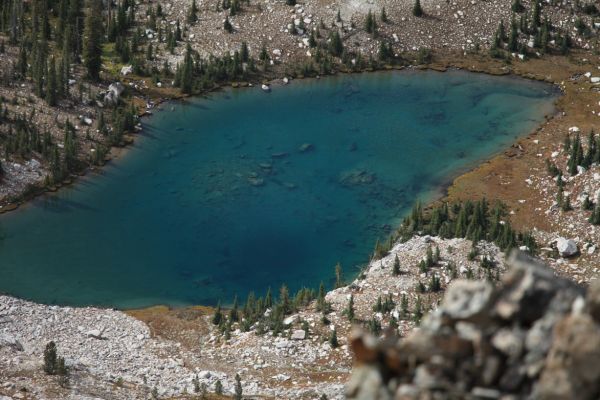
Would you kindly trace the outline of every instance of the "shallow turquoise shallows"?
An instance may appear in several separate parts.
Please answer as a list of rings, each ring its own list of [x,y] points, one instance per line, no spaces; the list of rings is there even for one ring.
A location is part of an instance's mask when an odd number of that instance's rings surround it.
[[[335,264],[339,261],[349,279],[367,262],[378,237],[384,240],[417,198],[426,199],[438,193],[453,176],[509,146],[518,135],[527,134],[552,111],[556,94],[549,85],[507,77],[497,77],[454,71],[445,73],[427,72],[388,72],[299,81],[266,93],[259,89],[228,90],[181,104],[163,105],[164,110],[144,121],[144,132],[127,155],[109,164],[99,176],[94,174],[55,194],[41,197],[15,212],[0,217],[3,239],[0,243],[0,291],[45,303],[112,306],[124,308],[154,305],[215,304],[219,299],[230,303],[236,293],[242,297],[252,290],[261,295],[271,286],[275,292],[283,282],[293,290],[305,285],[316,288],[321,281],[330,286]]]

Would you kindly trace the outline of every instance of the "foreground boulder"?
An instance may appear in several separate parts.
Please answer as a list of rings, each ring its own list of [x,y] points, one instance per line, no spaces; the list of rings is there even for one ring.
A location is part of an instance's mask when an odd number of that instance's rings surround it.
[[[575,241],[571,239],[566,239],[561,237],[556,240],[556,246],[559,253],[562,257],[570,257],[578,254],[579,250]]]
[[[508,262],[511,268],[503,278],[500,286],[495,288],[488,282],[458,281],[449,288],[441,305],[424,319],[422,325],[404,340],[390,337],[377,341],[368,336],[357,332],[352,341],[356,362],[352,377],[347,387],[347,398],[352,399],[406,399],[465,398],[488,399],[512,398],[561,399],[600,399],[600,282],[587,289],[554,275],[553,271],[542,264],[520,253],[515,253]]]

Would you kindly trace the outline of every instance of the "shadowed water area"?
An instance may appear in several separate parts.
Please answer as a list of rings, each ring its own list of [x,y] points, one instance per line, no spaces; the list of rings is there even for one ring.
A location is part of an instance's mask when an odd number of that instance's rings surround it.
[[[235,294],[245,296],[250,290],[263,294],[269,286],[275,289],[285,282],[294,290],[304,285],[316,288],[321,280],[330,285],[335,264],[340,261],[348,278],[367,262],[378,237],[384,240],[417,198],[426,199],[437,193],[451,177],[509,146],[518,135],[527,134],[551,112],[556,94],[549,85],[517,79],[452,71],[375,73],[302,81],[264,93],[260,89],[228,90],[181,104],[171,104],[144,122],[144,132],[127,155],[109,164],[100,175],[93,175],[55,194],[40,197],[24,208],[0,217],[3,238],[0,242],[0,291],[41,302],[76,305],[92,304],[127,308],[159,304],[214,304],[220,299],[230,302]]]

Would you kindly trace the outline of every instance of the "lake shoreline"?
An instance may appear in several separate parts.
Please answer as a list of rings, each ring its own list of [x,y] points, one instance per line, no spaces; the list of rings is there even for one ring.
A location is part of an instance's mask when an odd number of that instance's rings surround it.
[[[378,69],[368,68],[358,71],[350,71],[338,70],[329,75],[291,78],[289,83],[283,83],[281,78],[258,79],[254,81],[244,82],[232,82],[228,84],[217,84],[212,88],[193,94],[184,94],[149,97],[147,104],[152,104],[152,108],[148,109],[143,106],[138,106],[138,122],[141,122],[142,118],[152,117],[155,112],[165,112],[160,106],[174,102],[183,102],[193,98],[209,97],[214,93],[224,90],[251,89],[249,88],[260,89],[260,85],[265,84],[269,86],[285,87],[292,84],[293,80],[317,80],[344,75],[354,75],[400,71],[423,71],[428,70],[443,73],[449,70],[456,70],[493,76],[502,76],[527,79],[533,81],[544,82],[550,84],[561,92],[556,82],[536,78],[530,75],[511,72],[501,72],[491,69],[480,69],[470,70],[458,65],[459,60],[450,54],[446,55],[441,53],[442,57],[450,56],[449,61],[444,61],[439,64],[417,65],[402,66],[398,65],[388,65]],[[0,205],[0,219],[3,214],[19,209],[35,198],[54,193],[63,188],[76,184],[79,179],[92,177],[96,174],[102,174],[103,167],[112,160],[125,157],[134,145],[138,136],[143,135],[143,131],[125,133],[124,145],[111,147],[103,165],[86,167],[56,185],[30,188],[29,192],[23,194],[17,201]],[[451,187],[454,180],[478,167],[477,166],[490,160],[485,159],[480,162],[475,163],[456,176],[450,177],[439,187],[445,190]],[[496,61],[489,58],[490,63]],[[524,133],[516,136],[524,136]],[[548,118],[544,123],[548,122]]]
[[[489,163],[494,159],[503,155],[507,150],[501,150],[490,158],[487,157],[480,161],[476,161],[463,168],[457,173],[447,177],[443,181],[439,186],[430,192],[425,204],[430,205],[450,197],[450,192],[455,182],[463,176],[473,172],[483,164]],[[395,68],[397,70],[405,70],[410,69],[414,71],[425,70],[431,70],[439,72],[445,72],[450,69],[463,70],[470,72],[477,72],[489,75],[508,75],[508,73],[499,73],[493,70],[489,72],[479,70],[471,71],[460,66],[457,66],[452,63],[447,62],[441,65],[431,65],[426,68],[421,67]],[[127,155],[128,151],[132,148],[133,144],[126,147],[116,149],[115,157],[122,157]],[[167,104],[170,102],[181,100],[185,101],[189,96],[184,97],[165,99],[161,102],[156,102],[155,110],[162,104]],[[555,101],[554,114],[546,117],[542,126],[546,124],[557,115],[560,111],[556,105],[560,98]],[[528,78],[534,81],[539,81],[542,79],[537,79],[521,74],[510,74],[511,76]],[[270,81],[270,85],[286,86],[281,83],[281,80],[274,79]],[[531,135],[533,133],[530,132],[517,135],[521,138]],[[85,179],[94,179],[94,174],[89,174],[83,177]],[[98,173],[102,174],[102,168],[89,170]],[[225,85],[215,89],[211,92],[225,88]],[[124,308],[121,310],[134,310],[137,308]],[[380,72],[391,69],[384,69],[374,72]],[[172,308],[187,307],[185,306],[176,306]],[[554,81],[553,87],[558,87]],[[372,71],[362,71],[366,73]],[[548,83],[547,79],[543,81]],[[138,133],[140,136],[144,133]],[[211,93],[202,95],[209,95]]]
[[[454,173],[443,179],[442,183],[436,188],[428,192],[428,195],[425,204],[433,204],[448,195],[448,189],[452,186],[452,182],[461,176],[466,172],[468,172],[479,166],[482,163],[488,162],[488,156],[482,161],[475,161],[466,166],[456,173]],[[420,70],[432,70],[438,72],[445,72],[450,69],[465,70],[464,68],[458,67],[446,67],[442,69],[434,65],[429,68],[412,68],[410,69],[416,73]],[[129,146],[126,148],[118,148],[119,155],[124,156],[133,146]],[[94,175],[91,174],[84,177],[83,179],[94,179]],[[272,80],[271,85],[279,85],[279,80]],[[124,310],[133,310],[137,309],[136,307],[126,308],[118,308]],[[184,305],[180,306],[173,306],[173,308],[187,307]],[[523,133],[517,136],[524,137],[527,133]],[[489,75],[507,75],[495,73]],[[176,101],[179,99],[169,99],[168,101]],[[102,169],[98,169],[98,173],[102,174]],[[545,124],[550,117],[546,116]],[[408,70],[408,68],[397,68],[403,70]],[[499,150],[498,154],[504,152],[504,150]],[[516,79],[519,76],[515,74],[513,75]],[[558,112],[555,106],[555,113]],[[155,109],[160,106],[158,104]],[[155,304],[160,306],[160,303]],[[142,136],[144,133],[140,133]],[[109,306],[108,308],[114,308]],[[286,85],[281,85],[282,87]]]

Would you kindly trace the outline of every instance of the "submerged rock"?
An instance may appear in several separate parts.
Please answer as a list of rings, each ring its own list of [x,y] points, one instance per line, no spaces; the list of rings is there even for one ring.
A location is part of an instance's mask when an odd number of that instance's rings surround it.
[[[314,150],[314,145],[310,143],[304,143],[299,147],[299,151],[303,153],[306,152]]]
[[[263,178],[254,177],[250,177],[249,176],[248,181],[252,186],[259,187],[264,185],[265,183],[265,182]]]
[[[371,184],[376,181],[376,176],[374,173],[370,173],[365,170],[358,170],[354,171],[350,171],[342,174],[339,180],[342,185],[348,186],[352,186],[365,185]]]

